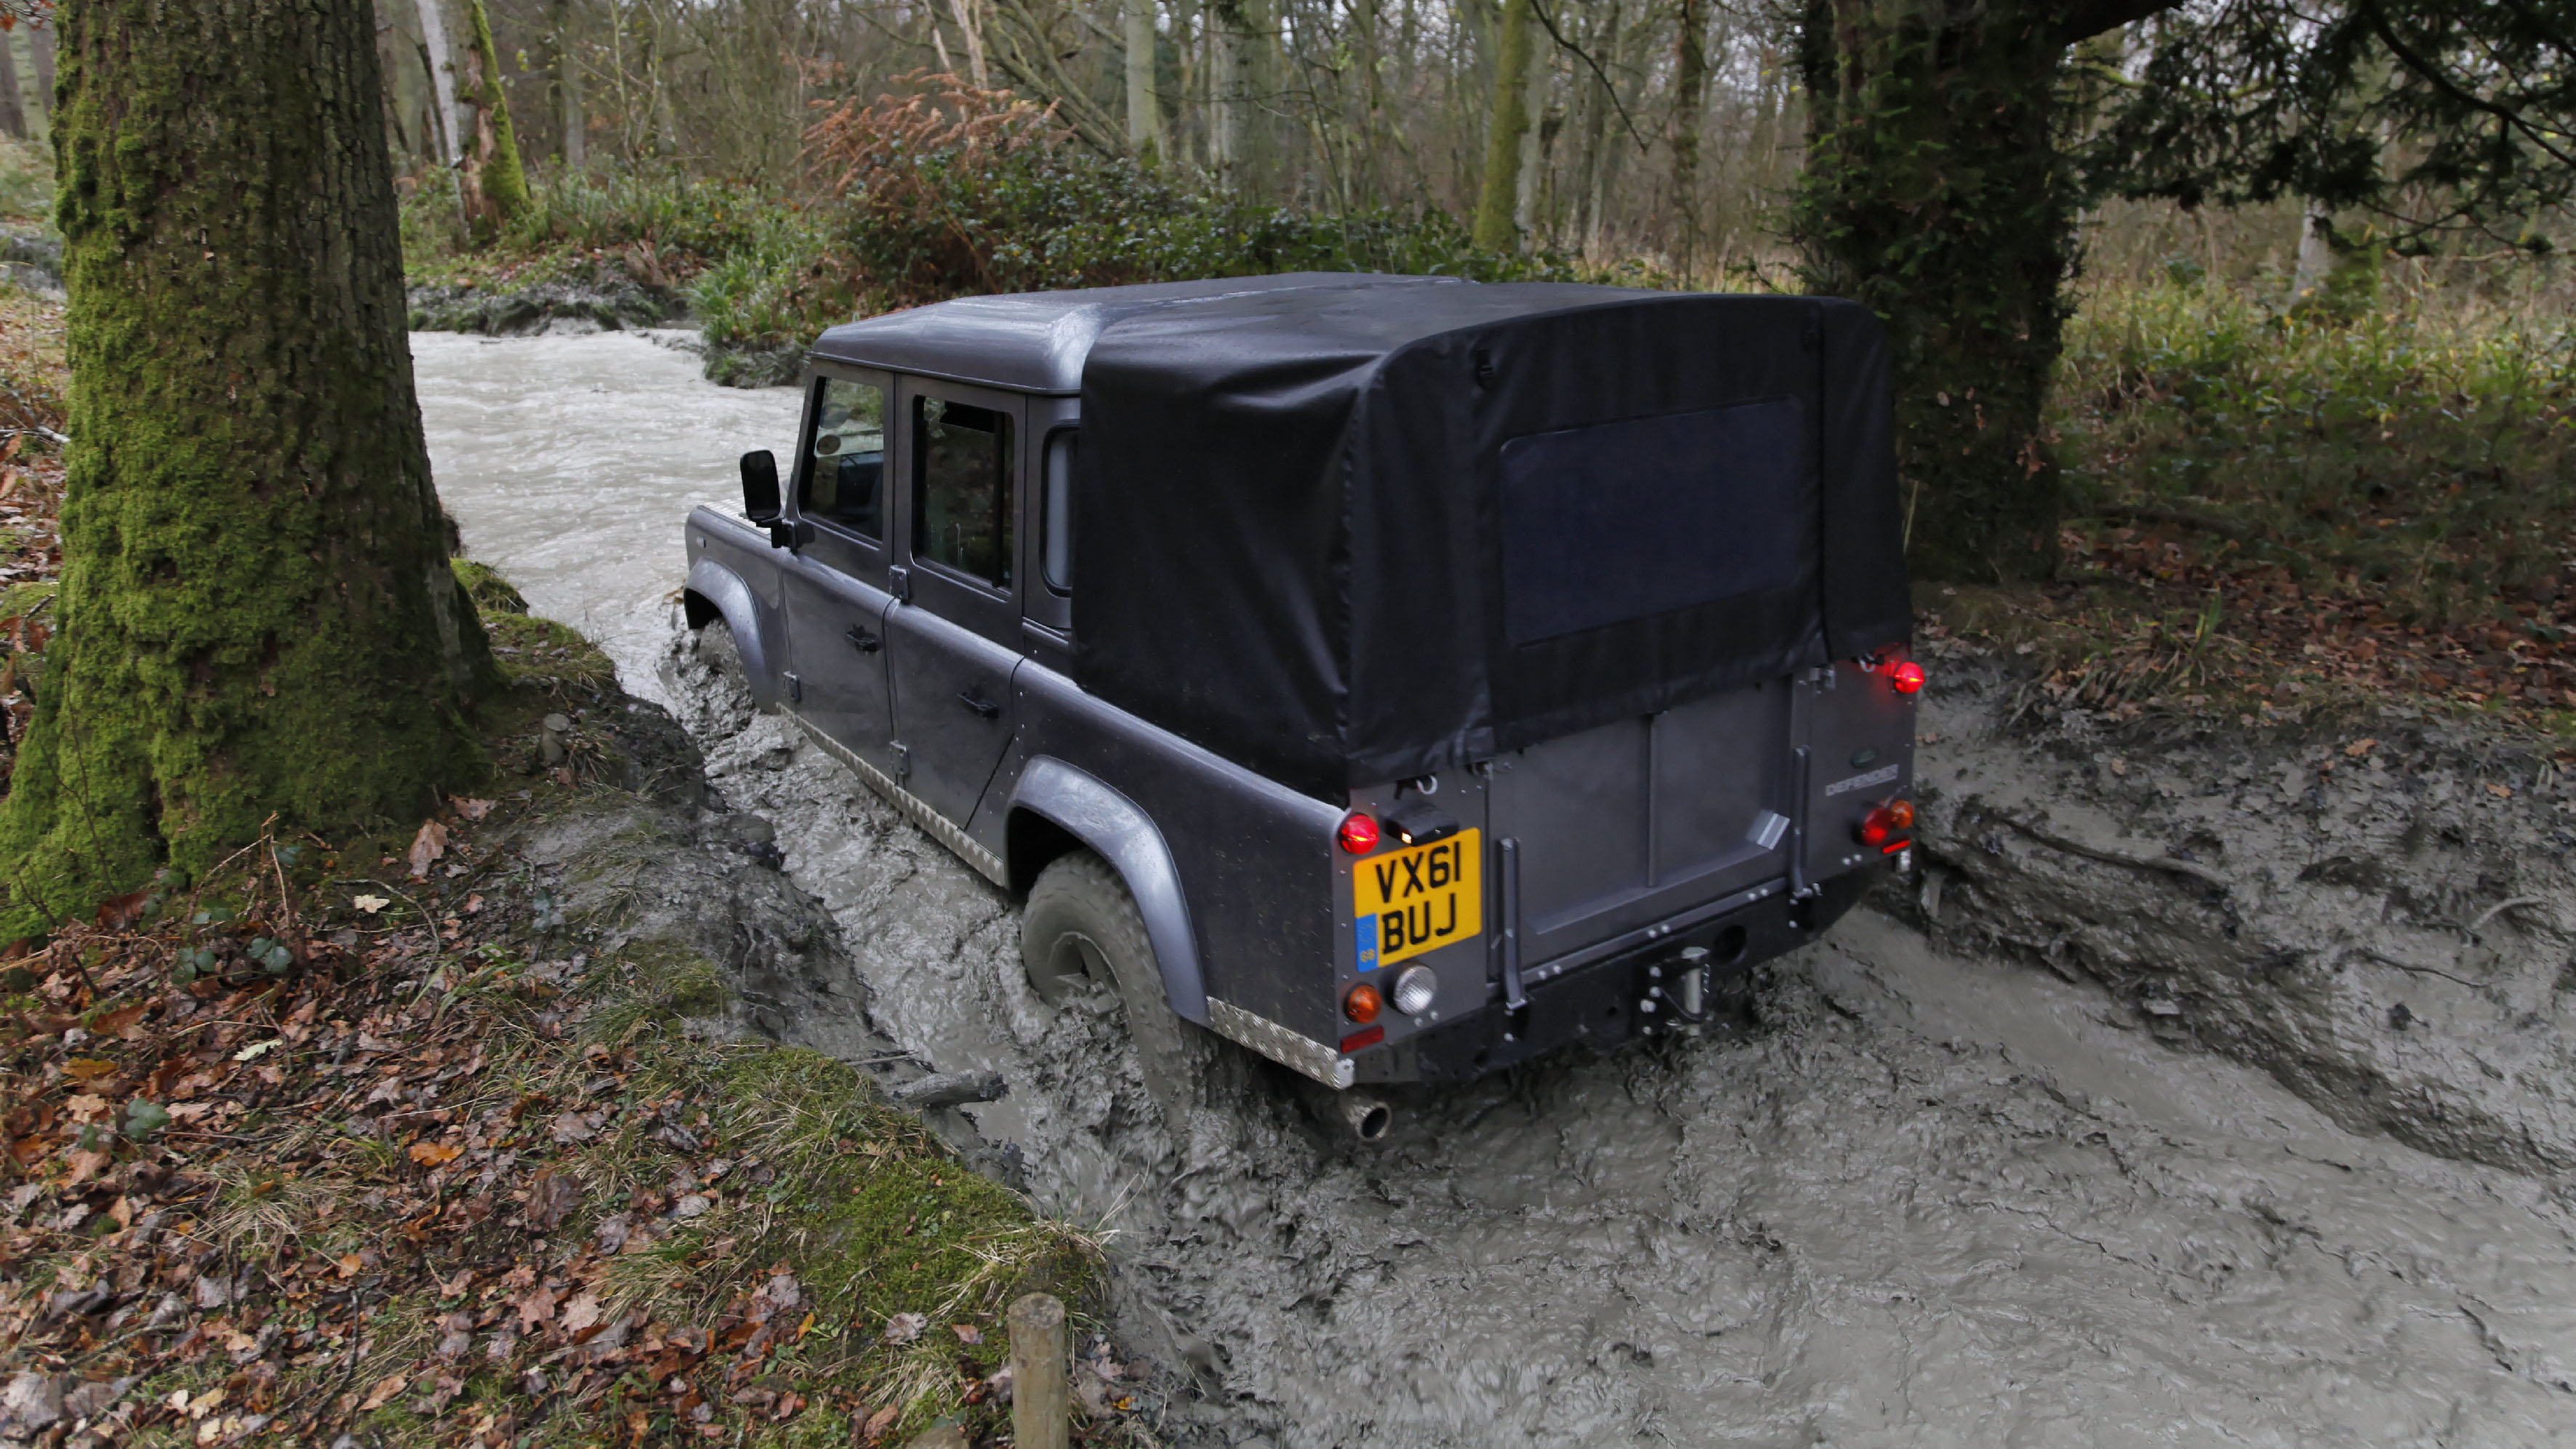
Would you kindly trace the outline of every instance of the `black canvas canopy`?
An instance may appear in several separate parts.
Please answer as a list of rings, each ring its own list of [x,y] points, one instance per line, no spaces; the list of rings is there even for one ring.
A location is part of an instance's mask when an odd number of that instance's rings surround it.
[[[1077,499],[1076,678],[1090,691],[1227,757],[1330,799],[1353,787],[1455,768],[1513,749],[1906,640],[1910,624],[1894,466],[1888,358],[1878,325],[1862,307],[1828,299],[1658,293],[1562,284],[1361,285],[1231,295],[1152,308],[1104,327],[1084,362]]]

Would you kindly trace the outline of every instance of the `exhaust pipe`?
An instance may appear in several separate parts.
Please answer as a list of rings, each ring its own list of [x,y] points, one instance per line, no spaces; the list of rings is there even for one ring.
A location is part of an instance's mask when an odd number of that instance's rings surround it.
[[[1392,1110],[1386,1103],[1374,1097],[1354,1092],[1346,1092],[1339,1099],[1338,1110],[1342,1119],[1362,1142],[1377,1142],[1386,1136],[1392,1124]]]

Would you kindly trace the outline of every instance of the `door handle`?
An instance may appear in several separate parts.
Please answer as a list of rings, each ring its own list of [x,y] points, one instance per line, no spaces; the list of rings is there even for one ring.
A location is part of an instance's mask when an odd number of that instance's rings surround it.
[[[860,652],[873,654],[881,648],[880,638],[855,625],[845,631],[844,637]]]
[[[996,718],[1001,710],[1001,704],[985,700],[970,690],[961,693],[958,697],[960,702],[982,719],[989,720]]]

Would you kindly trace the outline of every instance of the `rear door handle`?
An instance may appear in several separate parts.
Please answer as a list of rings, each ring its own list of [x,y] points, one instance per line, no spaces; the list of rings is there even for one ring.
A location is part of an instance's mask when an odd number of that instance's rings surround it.
[[[960,702],[982,719],[989,720],[996,718],[1000,712],[1002,706],[996,702],[985,700],[970,690],[961,693],[958,697]]]
[[[862,653],[876,653],[881,647],[881,639],[859,627],[854,625],[845,631],[844,637]]]

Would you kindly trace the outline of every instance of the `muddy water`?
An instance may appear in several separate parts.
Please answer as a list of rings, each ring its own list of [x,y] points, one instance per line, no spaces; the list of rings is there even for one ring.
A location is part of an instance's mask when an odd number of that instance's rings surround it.
[[[739,507],[738,455],[756,447],[788,452],[798,420],[792,389],[728,390],[701,381],[697,356],[637,333],[502,339],[419,332],[411,337],[422,410],[442,500],[461,525],[470,555],[500,565],[538,613],[575,625],[610,653],[631,683],[650,689],[649,671],[637,671],[659,646],[665,627],[660,601],[681,582],[679,521],[693,503]]]
[[[781,441],[789,395],[722,393],[626,337],[488,343],[416,340],[440,487],[472,550],[520,581],[538,607],[602,636],[637,691],[674,698],[729,803],[770,817],[798,881],[827,900],[847,929],[878,1025],[936,1069],[999,1068],[1013,1096],[975,1112],[987,1134],[1021,1146],[1029,1190],[1059,1211],[1112,1227],[1120,1337],[1159,1365],[1166,1437],[1189,1443],[1294,1446],[1550,1444],[1831,1445],[2549,1444],[2576,1441],[2576,1227],[2550,1184],[2348,1133],[2258,1071],[2156,1043],[2107,995],[2007,964],[1939,957],[1906,928],[1865,911],[1768,974],[1758,1032],[1563,1061],[1462,1091],[1402,1093],[1391,1140],[1368,1150],[1331,1136],[1279,1079],[1220,1055],[1206,1103],[1173,1130],[1156,1121],[1108,1014],[1046,1011],[1019,981],[1011,903],[877,803],[828,760],[721,689],[699,652],[668,646],[678,518],[688,500],[728,493],[732,452]],[[848,1028],[800,1007],[822,993],[786,983],[771,1018],[826,1048]]]

